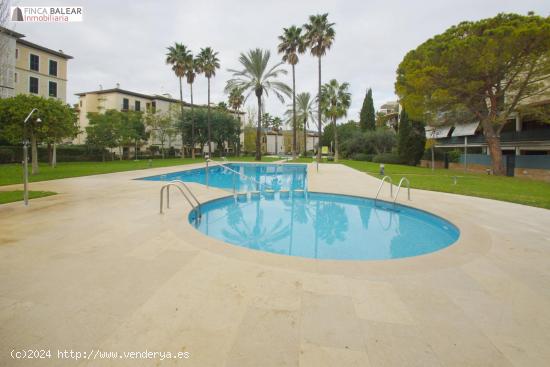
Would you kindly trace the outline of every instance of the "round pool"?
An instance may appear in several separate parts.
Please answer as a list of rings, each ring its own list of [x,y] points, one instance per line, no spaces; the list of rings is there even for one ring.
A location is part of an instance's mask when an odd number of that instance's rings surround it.
[[[437,216],[410,207],[379,201],[375,204],[373,199],[333,194],[293,192],[295,193],[265,193],[255,198],[243,196],[239,198],[228,197],[208,202],[201,206],[202,217],[198,220],[193,212],[189,216],[190,223],[203,233],[229,243],[251,249],[291,256],[321,259],[356,260],[405,258],[434,252],[453,244],[459,237],[459,230],[451,223]]]

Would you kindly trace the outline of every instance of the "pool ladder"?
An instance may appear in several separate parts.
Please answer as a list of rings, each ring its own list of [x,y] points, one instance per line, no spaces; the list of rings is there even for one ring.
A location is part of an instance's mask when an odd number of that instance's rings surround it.
[[[170,202],[170,187],[174,186],[178,189],[190,205],[197,218],[201,218],[201,205],[196,197],[189,188],[183,181],[179,180],[174,180],[162,186],[160,193],[160,214],[163,214],[163,206],[164,192],[166,189],[166,208],[169,208]]]
[[[395,197],[393,197],[393,183],[391,177],[387,176],[384,176],[381,183],[380,184],[375,197],[374,203],[376,206],[378,199],[379,195],[383,186],[387,179],[389,181],[390,189],[390,198],[393,198],[393,206],[395,210],[395,208],[397,204],[396,203],[400,190],[402,186],[403,182],[405,182],[407,186],[407,196],[409,201],[411,200],[410,191],[410,184],[409,180],[405,177],[402,177],[399,182],[397,190]]]

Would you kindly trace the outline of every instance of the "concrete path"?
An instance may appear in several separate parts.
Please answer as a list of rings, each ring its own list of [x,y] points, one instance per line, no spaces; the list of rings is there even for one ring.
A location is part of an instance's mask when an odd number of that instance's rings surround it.
[[[402,191],[399,201],[446,217],[460,228],[462,234],[457,244],[432,254],[406,259],[378,261],[320,261],[258,252],[222,243],[195,230],[185,219],[190,207],[174,194],[171,209],[159,216],[159,182],[132,180],[145,176],[195,167],[181,166],[33,183],[32,190],[53,190],[61,194],[31,201],[31,208],[24,208],[20,202],[0,206],[0,366],[363,366],[549,366],[550,360],[550,211],[502,202],[412,189],[411,203]],[[309,165],[309,190],[374,197],[379,180],[341,165],[321,165],[319,174]],[[189,359],[133,359],[122,355],[109,359],[98,359],[106,352],[147,352],[189,353]],[[51,359],[14,360],[9,353],[25,349],[50,349]],[[191,184],[201,201],[228,195],[224,191]],[[91,360],[58,359],[58,350],[91,354]]]

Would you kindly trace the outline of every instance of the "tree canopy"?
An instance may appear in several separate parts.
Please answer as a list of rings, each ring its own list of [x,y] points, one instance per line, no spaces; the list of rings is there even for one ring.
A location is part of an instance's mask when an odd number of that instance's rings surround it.
[[[480,120],[491,153],[494,173],[502,173],[501,163],[500,132],[511,114],[529,106],[533,102],[548,97],[550,85],[550,18],[533,15],[524,16],[516,14],[500,14],[495,17],[476,21],[463,22],[430,39],[408,53],[400,64],[397,71],[396,91],[402,104],[413,119],[422,120],[432,123],[450,123],[444,120],[446,116],[459,116],[466,120]]]

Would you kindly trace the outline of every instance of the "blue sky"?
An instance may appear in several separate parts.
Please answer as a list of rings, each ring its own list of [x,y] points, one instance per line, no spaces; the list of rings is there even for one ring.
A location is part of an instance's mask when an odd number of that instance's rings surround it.
[[[335,22],[336,37],[334,46],[323,60],[323,78],[325,82],[333,78],[351,85],[352,105],[348,113],[348,119],[357,119],[366,88],[372,87],[376,108],[387,101],[395,100],[394,85],[396,68],[406,53],[434,35],[463,20],[474,20],[489,17],[501,12],[514,12],[526,14],[530,9],[543,16],[550,16],[550,1],[469,0],[455,1],[381,1],[359,0],[335,1],[310,0],[294,1],[261,1],[255,0],[211,1],[114,1],[44,0],[11,1],[12,5],[30,6],[53,5],[84,6],[84,19],[82,23],[51,24],[45,23],[10,23],[11,28],[26,35],[27,39],[53,49],[60,49],[75,57],[69,64],[68,102],[77,102],[73,93],[98,89],[100,83],[107,89],[120,82],[121,88],[147,93],[169,93],[175,96],[179,94],[177,80],[164,62],[166,47],[176,41],[186,44],[196,52],[202,47],[210,46],[219,52],[221,67],[212,83],[212,100],[216,102],[228,99],[223,92],[226,81],[230,76],[226,68],[239,68],[238,59],[239,53],[257,47],[271,50],[273,61],[279,61],[281,56],[276,54],[277,38],[284,27],[304,24],[310,14],[329,12],[330,21]],[[305,53],[297,66],[297,91],[316,92],[317,78],[316,60]],[[200,76],[194,86],[196,103],[206,103],[206,79]],[[281,116],[287,107],[271,97],[267,102],[266,111]],[[184,88],[184,99],[189,100],[188,88]],[[287,83],[292,82],[288,73]],[[251,99],[249,105],[256,105]]]

